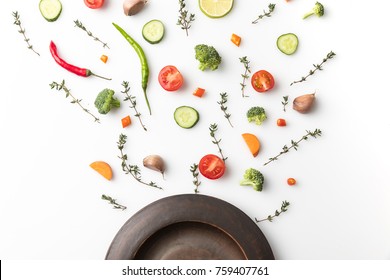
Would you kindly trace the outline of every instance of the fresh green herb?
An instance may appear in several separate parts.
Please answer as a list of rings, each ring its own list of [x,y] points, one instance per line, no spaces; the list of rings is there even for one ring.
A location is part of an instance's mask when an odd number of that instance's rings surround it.
[[[179,0],[179,6],[180,4],[179,13],[179,17],[177,23],[177,25],[180,25],[182,29],[186,31],[186,35],[188,36],[188,30],[189,30],[191,26],[191,21],[192,23],[195,19],[195,14],[189,14],[189,17],[188,15],[188,11],[185,9],[186,5],[184,0]]]
[[[240,62],[244,64],[245,70],[244,74],[241,74],[241,76],[243,79],[242,83],[240,83],[241,87],[242,97],[249,97],[244,94],[244,90],[246,86],[246,80],[250,78],[249,74],[251,73],[250,67],[249,65],[250,61],[247,60],[247,56],[246,56],[239,58]]]
[[[288,100],[289,96],[283,96],[283,101],[281,102],[283,106],[283,111],[286,112],[286,105],[288,104]]]
[[[198,164],[195,164],[194,162],[194,164],[190,166],[190,172],[192,173],[194,180],[193,178],[193,183],[195,186],[194,192],[195,192],[196,194],[200,192],[199,191],[198,189],[201,183],[198,178],[199,173],[198,170]]]
[[[130,94],[129,95],[130,88],[129,84],[127,81],[123,81],[122,84],[123,88],[124,86],[124,91],[121,91],[122,93],[126,95],[124,101],[130,101],[131,105],[130,108],[134,109],[134,110],[136,114],[134,115],[138,118],[141,125],[146,132],[147,130],[141,119],[141,113],[139,113],[136,107],[136,97]]]
[[[225,118],[227,119],[231,127],[233,127],[233,126],[230,120],[231,114],[230,115],[227,111],[227,106],[225,106],[228,100],[228,95],[225,91],[224,93],[220,93],[221,99],[221,100],[217,102],[220,106],[220,108],[224,113]]]
[[[252,20],[252,24],[257,24],[259,20],[260,20],[264,17],[271,17],[271,15],[275,8],[276,4],[271,4],[271,2],[268,6],[268,11],[267,13],[264,9],[263,12],[263,14],[259,15],[257,19],[253,21]]]
[[[301,78],[301,80],[295,81],[290,84],[290,86],[296,83],[300,83],[301,82],[306,81],[307,78],[312,75],[318,70],[323,70],[322,67],[322,65],[330,59],[332,59],[336,54],[332,51],[327,54],[327,55],[320,64],[313,64],[314,68],[313,70],[310,70],[308,75],[304,77]]]
[[[278,216],[282,213],[287,211],[290,204],[288,201],[283,201],[282,204],[281,209],[275,211],[274,215],[270,215],[266,218],[259,220],[256,217],[255,220],[258,224],[260,222],[267,221],[272,222],[274,218]]]
[[[313,132],[306,130],[307,134],[303,135],[301,139],[297,141],[291,140],[291,145],[288,147],[286,144],[282,149],[282,151],[276,156],[271,158],[270,157],[268,162],[264,163],[264,165],[266,165],[273,161],[277,160],[280,155],[287,153],[291,149],[297,150],[298,149],[298,145],[301,141],[306,140],[308,140],[309,136],[315,138],[317,138],[317,136],[321,136],[322,134],[321,130],[317,129],[316,128]]]
[[[218,140],[215,135],[215,133],[218,129],[218,125],[214,123],[215,124],[210,124],[209,130],[210,132],[210,136],[213,138],[212,143],[217,145],[218,149],[219,152],[221,156],[223,161],[225,162],[227,159],[227,157],[224,157],[223,152],[222,154],[222,150],[220,146],[221,145],[219,145],[222,139],[220,139]]]
[[[118,143],[118,149],[120,150],[120,154],[119,158],[123,161],[121,162],[122,170],[126,173],[124,174],[129,174],[140,183],[149,186],[160,189],[162,189],[161,187],[157,186],[157,184],[156,183],[151,181],[152,182],[147,183],[143,181],[141,177],[141,173],[139,167],[136,165],[128,165],[127,162],[128,158],[127,154],[124,154],[123,151],[125,145],[127,141],[127,136],[123,134],[120,134]]]
[[[96,122],[100,123],[100,119],[95,116],[87,109],[81,105],[81,103],[82,99],[78,99],[73,96],[69,88],[67,88],[65,84],[65,80],[64,79],[61,83],[53,82],[50,85],[51,89],[55,89],[54,88],[59,91],[63,90],[65,92],[66,96],[66,98],[70,96],[72,99],[71,103],[79,105],[83,110],[85,112],[92,116]]]
[[[77,27],[83,30],[87,33],[87,35],[93,38],[94,40],[99,42],[103,44],[103,48],[108,47],[106,48],[110,49],[107,43],[102,42],[99,38],[95,37],[91,32],[87,30],[85,26],[84,27],[83,23],[78,20],[75,20],[74,22],[76,27]]]
[[[18,32],[23,35],[24,39],[24,40],[27,44],[29,50],[30,49],[39,56],[40,56],[40,54],[34,50],[32,45],[30,43],[30,39],[28,38],[27,37],[25,33],[25,29],[22,27],[19,13],[17,12],[19,11],[16,11],[12,13],[12,14],[14,18],[14,24],[18,26],[19,26],[19,28]]]
[[[105,200],[109,202],[109,204],[112,204],[114,209],[119,209],[123,211],[123,210],[127,209],[127,207],[120,204],[116,202],[116,199],[114,199],[111,197],[107,195],[103,194],[101,197],[102,200]]]

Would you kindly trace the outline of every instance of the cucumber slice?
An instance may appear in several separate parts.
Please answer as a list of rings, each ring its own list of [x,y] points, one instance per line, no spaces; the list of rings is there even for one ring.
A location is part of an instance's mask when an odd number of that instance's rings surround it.
[[[193,127],[194,126],[195,126],[199,119],[199,114],[197,110],[191,107],[187,106],[181,106],[176,109],[174,113],[174,118],[176,122],[180,127],[188,129]]]
[[[279,50],[285,54],[290,55],[296,52],[298,46],[299,40],[298,42],[298,38],[295,34],[291,33],[286,33],[288,34],[284,34],[278,37],[277,42],[277,46]]]
[[[39,3],[39,9],[42,15],[47,21],[52,22],[56,21],[59,17],[62,11],[62,5],[60,1],[58,0],[41,0]]]
[[[148,22],[143,26],[142,31],[143,38],[148,42],[152,44],[154,44],[158,43],[162,40],[164,36],[165,30],[163,23],[159,20],[154,19]]]

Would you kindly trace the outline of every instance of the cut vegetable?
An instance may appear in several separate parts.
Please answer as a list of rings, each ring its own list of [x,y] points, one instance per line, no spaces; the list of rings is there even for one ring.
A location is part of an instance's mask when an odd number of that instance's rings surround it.
[[[236,46],[240,46],[241,41],[241,37],[233,33],[231,37],[231,42],[233,42]]]
[[[162,40],[164,36],[165,30],[163,23],[159,20],[154,19],[148,22],[143,26],[142,33],[144,39],[148,42],[152,44],[154,44],[158,43]]]
[[[62,5],[60,1],[58,0],[41,0],[39,3],[39,9],[42,15],[47,21],[52,22],[56,21],[59,17],[62,11]]]
[[[106,55],[101,55],[100,59],[103,63],[107,63],[108,59],[108,56]]]
[[[279,50],[285,54],[290,55],[296,52],[299,42],[298,38],[295,34],[291,33],[286,33],[288,34],[284,34],[278,37],[277,42],[277,46]]]
[[[202,12],[207,16],[213,18],[220,18],[226,16],[231,10],[233,6],[234,1],[232,0],[199,0],[199,6]]]
[[[103,176],[105,178],[108,180],[111,180],[113,175],[111,167],[109,164],[103,161],[96,161],[92,163],[91,162],[90,167],[93,169]]]
[[[261,146],[259,139],[254,134],[248,133],[243,133],[242,136],[248,147],[254,158],[255,157],[258,155],[258,154],[260,150]]]
[[[121,119],[122,127],[124,128],[130,125],[131,124],[131,120],[130,116],[127,116]]]
[[[193,93],[194,96],[201,97],[204,95],[205,91],[205,89],[201,88],[198,87]]]
[[[180,127],[188,129],[189,128],[193,128],[191,127],[195,126],[199,119],[199,114],[197,110],[191,107],[187,106],[181,106],[176,109],[174,113],[174,118],[176,122]]]

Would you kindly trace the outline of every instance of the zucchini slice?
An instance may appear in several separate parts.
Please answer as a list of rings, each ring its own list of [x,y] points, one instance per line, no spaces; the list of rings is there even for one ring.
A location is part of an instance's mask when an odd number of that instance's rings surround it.
[[[197,110],[191,107],[187,106],[180,106],[175,110],[174,114],[174,118],[177,124],[181,127],[187,129],[191,128],[196,125],[199,119],[199,114]]]
[[[277,46],[280,51],[287,55],[290,55],[296,52],[298,45],[299,42],[298,38],[295,34],[291,33],[286,33],[288,34],[284,34],[278,37],[277,42]]]
[[[42,15],[47,21],[52,22],[56,21],[59,17],[62,11],[62,5],[60,1],[58,0],[40,0],[39,5],[39,9]]]

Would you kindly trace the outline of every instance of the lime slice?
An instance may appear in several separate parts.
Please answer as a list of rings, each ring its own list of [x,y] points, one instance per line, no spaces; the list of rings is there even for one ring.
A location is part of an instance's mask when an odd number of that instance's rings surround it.
[[[199,6],[202,12],[207,16],[213,18],[219,18],[223,17],[228,14],[231,10],[233,6],[234,0],[199,0]]]

